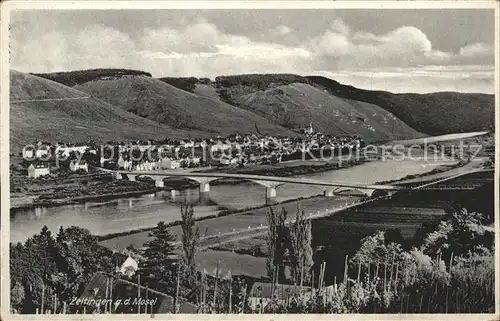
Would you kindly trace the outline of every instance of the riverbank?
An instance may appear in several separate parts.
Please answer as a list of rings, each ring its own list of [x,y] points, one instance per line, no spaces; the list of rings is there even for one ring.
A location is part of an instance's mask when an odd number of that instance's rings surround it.
[[[52,182],[50,183],[38,183],[31,186],[25,191],[21,193],[11,193],[10,209],[25,209],[37,207],[49,207],[76,204],[92,201],[105,200],[126,197],[132,197],[157,192],[159,189],[147,183],[141,182],[130,182],[126,181],[122,182],[105,179],[90,180],[86,175],[81,178],[72,178],[71,183]]]
[[[197,224],[200,230],[200,234],[204,240],[209,240],[213,238],[220,237],[226,233],[243,233],[248,230],[261,227],[267,225],[267,213],[270,206],[276,209],[284,207],[287,210],[290,216],[295,215],[297,204],[307,213],[315,213],[342,206],[360,199],[360,197],[354,196],[345,196],[333,198],[315,195],[314,196],[286,201],[272,205],[264,205],[240,210],[228,211],[222,211],[215,215],[196,218]],[[148,234],[155,226],[130,231],[103,235],[99,235],[100,244],[116,251],[120,251],[131,245],[136,248],[142,247],[145,241],[149,238]],[[175,235],[178,242],[181,238],[182,232],[179,220],[166,222],[169,227],[170,232]]]
[[[427,178],[433,175],[434,175],[451,171],[451,170],[466,166],[469,163],[464,161],[459,161],[458,163],[449,165],[442,165],[439,167],[432,170],[431,171],[420,174],[411,175],[407,175],[399,179],[378,182],[375,184],[390,184],[399,183],[403,184],[407,181],[423,178]]]
[[[94,173],[92,174],[73,175],[65,177],[30,179],[23,177],[16,177],[14,189],[18,192],[11,192],[10,209],[25,209],[43,206],[58,206],[76,204],[84,202],[138,196],[162,190],[151,186],[155,182],[145,179],[134,182],[125,180],[113,181],[111,174]],[[365,160],[353,160],[349,161],[336,159],[328,162],[307,160],[292,161],[271,165],[259,165],[243,167],[220,167],[207,170],[195,171],[202,173],[214,172],[233,173],[285,177],[312,174],[347,168],[365,163]],[[198,183],[181,178],[173,177],[166,180],[164,190],[184,190],[198,187]],[[211,185],[238,184],[243,182],[237,180],[225,179],[212,182]],[[99,186],[102,181],[109,182],[104,186]]]
[[[194,222],[199,222],[205,220],[231,215],[244,213],[257,210],[268,207],[273,206],[281,206],[290,203],[294,203],[317,198],[322,197],[319,195],[316,195],[308,197],[303,197],[291,200],[288,200],[270,205],[263,205],[252,207],[247,207],[243,209],[233,210],[224,208],[219,206],[220,212],[215,214],[201,217],[196,217]],[[156,227],[154,226],[148,227],[130,230],[122,232],[106,234],[97,236],[99,241],[103,241],[118,237],[120,237],[134,234],[139,233],[152,231]],[[176,220],[165,224],[169,227],[175,226],[181,224],[181,220]]]
[[[272,165],[257,165],[241,167],[225,167],[213,168],[208,170],[196,171],[202,173],[219,172],[231,174],[243,174],[269,176],[287,177],[312,174],[335,170],[341,169],[345,169],[368,162],[368,160],[362,159],[352,159],[350,160],[337,158],[330,161],[324,161],[302,160],[284,162]]]
[[[119,234],[109,235],[102,236],[101,240],[110,240],[116,237],[120,243],[122,241],[127,244],[130,240],[134,244],[138,245],[137,239],[144,240],[144,232],[152,230],[155,227],[151,227],[146,229],[141,229],[133,231],[123,232]],[[232,216],[247,220],[247,217],[239,215],[241,213],[245,213],[245,215],[253,215],[253,211],[259,211],[263,209],[266,209],[270,206],[264,205],[250,209],[246,209],[235,211],[230,211],[223,213],[222,212],[210,217],[199,218],[199,221],[208,220],[231,214],[236,214]],[[316,203],[319,208],[318,210],[323,210],[328,207],[321,208],[321,204],[330,202],[329,198],[317,195],[316,195],[309,198],[289,200],[277,205],[278,207],[291,202],[293,204],[297,202],[305,203],[308,207],[312,205],[308,202]],[[457,168],[458,165],[455,164],[451,165],[444,165],[435,170],[430,170],[422,175],[430,177],[434,174],[439,173],[444,173],[446,169],[450,170],[450,168]],[[173,227],[181,222],[173,222],[168,225]],[[348,197],[357,197],[359,200],[359,195],[351,195]],[[139,234],[136,238],[133,234]],[[223,220],[221,225],[225,225]],[[291,208],[291,212],[295,211]],[[120,237],[125,236],[125,239]]]
[[[196,188],[181,192],[172,193],[164,191],[150,194],[135,198],[122,198],[115,201],[98,202],[94,205],[91,201],[88,206],[80,205],[59,206],[51,208],[40,207],[30,210],[15,211],[11,218],[11,225],[16,230],[14,234],[17,239],[24,239],[27,231],[31,234],[37,233],[44,225],[55,230],[62,226],[69,226],[73,224],[87,228],[95,235],[102,235],[127,231],[133,229],[146,228],[155,226],[159,221],[170,222],[180,219],[178,204],[186,202],[190,204],[197,204],[196,213],[198,217],[213,215],[219,213],[223,207],[227,209],[238,209],[263,205],[264,187],[250,183],[236,185],[226,184],[212,188],[208,199],[206,194],[201,200]],[[344,170],[333,171],[312,175],[315,179],[322,179],[326,181],[343,181],[356,182],[360,184],[372,184],[383,180],[399,178],[409,174],[418,174],[430,171],[443,164],[450,164],[450,161],[432,162],[425,161],[415,162],[410,160],[402,161],[388,159],[384,161],[376,161],[370,162]],[[295,184],[285,184],[279,188],[276,200],[280,202],[324,193],[324,188],[315,186],[303,186]],[[250,217],[234,214],[226,217],[234,216],[244,220]]]

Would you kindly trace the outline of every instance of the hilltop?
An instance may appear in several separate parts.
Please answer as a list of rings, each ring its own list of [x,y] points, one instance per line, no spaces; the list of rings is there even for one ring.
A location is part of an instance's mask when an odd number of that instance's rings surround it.
[[[10,141],[12,150],[16,150],[27,144],[40,140],[54,142],[60,141],[71,142],[83,142],[92,139],[97,142],[145,139],[150,139],[170,137],[177,138],[199,136],[207,136],[207,132],[195,132],[178,130],[135,115],[89,95],[56,82],[32,75],[11,70],[10,77]]]
[[[293,74],[253,74],[216,77],[214,81],[207,78],[183,77],[167,77],[156,79],[146,72],[129,70],[96,69],[92,70],[40,75],[72,86],[80,92],[84,92],[142,117],[180,129],[226,135],[235,132],[254,132],[256,123],[260,131],[267,134],[292,135],[291,131],[306,126],[311,122],[318,131],[331,134],[360,134],[368,141],[415,138],[424,135],[438,135],[450,133],[487,130],[494,126],[494,95],[442,92],[427,94],[395,94],[390,92],[365,90],[341,84],[334,80],[319,76],[301,76]]]
[[[335,102],[342,99],[345,106],[352,105],[353,114],[358,112],[359,103],[371,104],[371,107],[362,105],[370,109],[375,105],[385,110],[397,118],[395,127],[401,121],[415,130],[430,135],[437,135],[449,133],[476,131],[487,129],[494,126],[494,96],[486,94],[475,94],[451,92],[442,92],[427,94],[395,94],[390,92],[365,90],[341,84],[334,80],[319,76],[308,76],[304,77],[291,74],[249,74],[241,75],[215,77],[215,84],[221,99],[247,109],[252,110],[257,109],[267,117],[274,117],[277,122],[286,126],[289,119],[276,117],[276,110],[279,106],[287,104],[291,106],[301,104],[305,114],[314,114],[313,109],[318,104],[313,98],[309,99],[303,97],[319,97],[314,94],[307,96],[307,92],[316,92],[316,88],[329,95],[333,99],[331,107],[336,108]],[[293,84],[301,84],[299,96],[292,94],[300,86],[294,85],[295,89],[289,86]],[[403,137],[405,132],[399,133],[394,134]],[[329,117],[326,109],[324,116]],[[257,97],[259,103],[253,103]]]
[[[271,123],[266,119],[249,111],[239,108],[216,99],[212,99],[182,90],[158,79],[141,76],[125,76],[114,79],[100,79],[91,81],[73,87],[78,90],[87,93],[139,116],[180,129],[206,131],[214,134],[228,135],[236,132],[243,133],[252,133],[256,131],[256,125],[261,133],[271,135],[294,135],[290,131],[278,125]]]
[[[79,70],[75,71],[61,72],[33,74],[33,75],[54,81],[63,84],[67,86],[73,86],[84,83],[90,81],[103,78],[118,78],[125,75],[139,75],[144,76],[151,77],[151,74],[143,71],[124,69],[90,69],[88,70]]]
[[[306,127],[311,121],[315,129],[323,133],[345,135],[360,135],[368,140],[377,141],[397,139],[401,137],[402,139],[422,136],[422,134],[414,130],[392,114],[376,105],[337,97],[308,84],[302,83],[294,83],[278,86],[243,95],[233,96],[232,99],[237,105],[252,111],[286,127],[293,128]]]

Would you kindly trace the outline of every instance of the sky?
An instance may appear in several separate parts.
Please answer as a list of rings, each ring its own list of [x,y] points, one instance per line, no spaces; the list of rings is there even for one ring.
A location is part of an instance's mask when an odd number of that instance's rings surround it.
[[[156,77],[208,77],[212,79],[220,75],[252,73],[293,73],[303,75],[322,75],[346,84],[367,89],[422,93],[442,91],[477,92],[494,93],[494,12],[490,9],[401,9],[245,10],[218,10],[68,10],[36,11],[20,10],[12,12],[10,28],[11,68],[25,72],[50,72],[100,68],[122,68],[144,70]]]

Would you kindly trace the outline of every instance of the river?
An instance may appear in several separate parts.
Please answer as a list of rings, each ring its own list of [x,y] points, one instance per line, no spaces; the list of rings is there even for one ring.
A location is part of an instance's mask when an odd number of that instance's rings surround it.
[[[137,197],[129,197],[100,202],[88,202],[84,204],[32,208],[28,209],[11,209],[10,222],[11,230],[10,237],[12,242],[23,241],[37,232],[45,225],[55,234],[61,225],[65,227],[75,225],[90,230],[93,234],[100,235],[153,226],[159,221],[171,222],[180,219],[179,203],[185,202],[196,204],[195,215],[199,217],[216,214],[223,209],[241,209],[265,204],[265,187],[249,182],[243,182],[239,184],[224,184],[211,186],[210,199],[200,200],[198,189],[189,189],[181,191],[176,191],[174,196],[170,191],[163,191]],[[296,176],[320,180],[367,184],[383,181],[399,179],[407,175],[425,173],[441,165],[449,165],[456,162],[449,160],[407,160],[399,161],[388,159],[366,163],[348,168],[307,175]],[[316,195],[323,192],[323,188],[308,185],[290,184],[285,184],[277,188],[277,201],[281,202],[287,200]]]

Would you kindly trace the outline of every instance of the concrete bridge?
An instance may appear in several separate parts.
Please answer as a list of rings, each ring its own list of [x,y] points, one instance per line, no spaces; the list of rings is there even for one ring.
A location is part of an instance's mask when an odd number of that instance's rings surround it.
[[[235,179],[251,181],[266,188],[265,198],[267,203],[272,203],[277,195],[276,188],[286,183],[321,186],[325,187],[324,192],[325,196],[333,196],[349,190],[355,190],[360,192],[369,197],[391,194],[399,190],[405,190],[408,188],[390,185],[370,185],[340,182],[330,182],[319,180],[289,177],[282,177],[242,174],[216,173],[185,172],[163,171],[138,171],[110,170],[102,169],[103,171],[113,173],[116,179],[126,179],[134,181],[139,177],[149,177],[155,181],[155,186],[160,187],[164,187],[164,179],[171,177],[182,177],[189,180],[197,182],[199,185],[200,195],[206,193],[210,193],[210,183],[216,180],[225,179]]]
[[[454,185],[448,186],[439,186],[439,184],[465,175],[478,172],[491,171],[480,168],[475,168],[471,169],[463,167],[461,171],[455,174],[426,183],[421,183],[416,186],[401,186],[401,180],[395,183],[399,185],[387,185],[377,184],[373,185],[360,184],[349,182],[330,182],[304,178],[267,176],[244,174],[214,173],[210,173],[179,171],[158,170],[154,171],[133,171],[100,169],[105,172],[113,173],[116,179],[121,179],[125,178],[134,182],[139,177],[148,177],[155,181],[155,186],[162,188],[164,185],[164,179],[171,177],[181,177],[199,183],[200,199],[208,199],[208,194],[210,191],[210,183],[214,181],[227,178],[251,181],[266,188],[265,196],[266,203],[273,204],[277,195],[276,188],[286,183],[319,186],[324,186],[324,196],[331,197],[347,192],[358,191],[369,197],[378,197],[386,195],[391,195],[397,191],[408,190],[464,190],[477,188],[479,186],[469,184],[458,186]],[[438,173],[437,176],[441,175],[443,173]],[[429,175],[428,179],[433,179]]]

